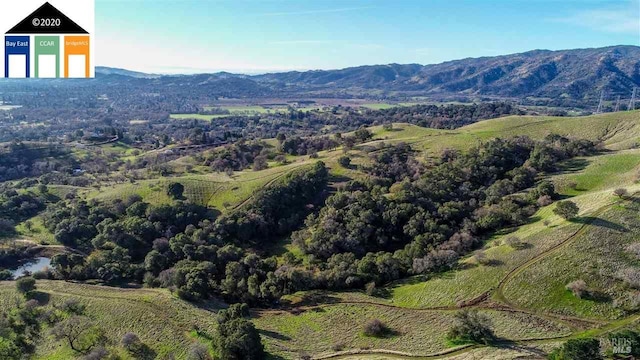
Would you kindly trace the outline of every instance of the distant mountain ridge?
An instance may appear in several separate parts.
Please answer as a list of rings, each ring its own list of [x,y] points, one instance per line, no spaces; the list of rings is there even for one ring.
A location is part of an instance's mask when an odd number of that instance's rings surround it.
[[[258,80],[316,87],[330,86],[340,88],[351,88],[356,87],[391,91],[420,92],[428,94],[445,94],[449,93],[506,96],[508,97],[541,96],[547,97],[566,96],[577,98],[604,90],[614,93],[630,93],[634,86],[640,86],[640,46],[613,46],[604,48],[554,51],[544,50],[535,50],[518,54],[457,60],[433,65],[420,65],[416,64],[402,65],[396,64],[358,67],[339,70],[299,72],[261,75],[253,78]]]
[[[430,65],[408,64],[370,65],[334,70],[297,71],[250,76],[226,73],[175,76],[164,76],[157,80],[173,83],[178,82],[198,86],[218,87],[231,95],[238,91],[238,96],[250,94],[261,96],[343,92],[353,94],[393,93],[398,94],[434,96],[483,96],[516,98],[527,97],[585,99],[595,99],[604,90],[608,96],[619,95],[623,98],[629,97],[634,86],[640,87],[640,46],[621,45],[599,48],[552,51],[548,50],[535,50],[523,53],[491,57],[471,58]],[[140,78],[155,78],[159,76],[118,69],[101,68],[96,71],[99,75],[119,75]]]
[[[138,78],[155,78],[160,77],[160,75],[144,73],[145,72],[138,72],[124,69],[107,67],[101,66],[96,66],[95,71],[97,76],[104,75],[118,75],[131,77]]]

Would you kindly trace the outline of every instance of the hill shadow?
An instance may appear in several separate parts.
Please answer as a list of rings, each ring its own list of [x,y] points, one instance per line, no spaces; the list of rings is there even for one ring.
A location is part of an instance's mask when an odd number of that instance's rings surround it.
[[[351,180],[351,178],[341,175],[330,174],[328,180],[329,183],[343,183]],[[351,168],[352,164],[348,167]]]
[[[306,306],[316,306],[322,304],[332,304],[337,303],[341,301],[338,297],[333,296],[332,294],[321,291],[305,293],[300,300],[294,304],[286,300],[282,301],[281,306],[285,308],[290,308]]]
[[[497,339],[492,345],[499,348],[513,349],[519,352],[523,352],[528,353],[534,358],[547,358],[547,353],[541,349],[521,343],[518,343],[510,340],[502,339]]]
[[[597,290],[590,290],[588,294],[584,296],[584,298],[595,302],[602,303],[608,303],[612,301],[613,300],[610,295],[609,295],[604,292]]]
[[[628,232],[629,230],[623,226],[604,219],[590,216],[585,216],[570,220],[571,222],[576,223],[583,224],[587,224],[595,226],[607,228],[615,231],[622,232]]]
[[[554,171],[553,174],[562,174],[574,172],[578,171],[583,170],[590,164],[589,160],[582,158],[574,158],[563,161],[557,165],[557,171]]]
[[[285,358],[281,356],[269,353],[266,353],[265,355],[265,359],[268,360],[285,360]]]
[[[260,335],[283,341],[287,341],[291,340],[291,338],[287,336],[274,331],[260,329],[260,330],[257,331],[261,334]]]

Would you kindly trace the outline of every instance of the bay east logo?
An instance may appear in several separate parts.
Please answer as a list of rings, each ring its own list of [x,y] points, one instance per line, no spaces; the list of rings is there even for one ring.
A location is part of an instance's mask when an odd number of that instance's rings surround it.
[[[3,3],[2,7],[5,14],[0,20],[3,28],[11,18],[19,20],[9,26],[5,34],[3,64],[5,78],[91,78],[95,76],[94,63],[94,47],[92,34],[94,26],[94,0],[53,0],[49,2],[17,0],[5,0],[8,4]],[[11,16],[6,15],[7,11],[11,12]],[[25,10],[30,12],[24,17]],[[28,10],[26,3],[32,7]]]

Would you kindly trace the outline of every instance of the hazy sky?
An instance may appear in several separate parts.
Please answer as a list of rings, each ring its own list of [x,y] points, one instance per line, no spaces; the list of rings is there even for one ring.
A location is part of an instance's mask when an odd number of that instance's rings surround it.
[[[619,0],[615,1],[585,0],[562,1],[558,0],[406,0],[372,1],[346,0],[282,1],[150,0],[96,0],[96,26],[97,64],[149,72],[182,73],[225,71],[252,73],[287,70],[330,69],[369,64],[404,63],[428,64],[469,57],[491,56],[537,49],[558,49],[596,47],[621,44],[640,45],[640,0]]]

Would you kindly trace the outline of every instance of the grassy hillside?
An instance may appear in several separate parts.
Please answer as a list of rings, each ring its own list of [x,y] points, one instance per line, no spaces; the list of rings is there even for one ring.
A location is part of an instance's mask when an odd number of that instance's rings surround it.
[[[516,275],[504,290],[504,296],[518,306],[548,312],[585,317],[612,319],[624,316],[634,293],[624,286],[618,275],[624,268],[637,267],[640,263],[632,258],[625,250],[628,245],[637,241],[640,230],[639,205],[633,201],[627,201],[613,207],[594,219],[581,234],[566,246],[553,254],[533,264]],[[580,299],[574,296],[565,287],[568,283],[579,279],[584,280],[595,296]],[[580,222],[590,220],[586,218],[576,220]]]
[[[638,326],[638,316],[631,311],[631,299],[638,295],[624,286],[616,276],[622,268],[640,265],[624,252],[626,245],[637,241],[640,225],[638,214],[640,207],[634,199],[618,200],[612,191],[622,186],[631,193],[639,191],[640,149],[635,149],[640,137],[640,111],[572,118],[514,116],[484,121],[455,130],[428,129],[406,124],[394,124],[394,130],[385,130],[380,126],[371,128],[375,138],[348,151],[354,165],[366,164],[369,160],[366,150],[383,142],[406,142],[430,155],[451,147],[463,149],[492,138],[525,135],[538,139],[552,133],[604,142],[607,149],[596,156],[572,159],[560,165],[563,171],[546,176],[555,184],[559,194],[577,203],[580,208],[578,219],[567,221],[552,213],[556,203],[540,208],[526,225],[500,232],[486,239],[482,251],[491,261],[482,266],[470,255],[460,260],[459,268],[430,278],[414,277],[384,286],[377,298],[361,292],[325,293],[315,302],[306,301],[316,293],[298,293],[284,298],[282,310],[255,310],[253,320],[260,331],[267,350],[277,358],[294,359],[306,354],[319,358],[340,354],[335,359],[374,359],[407,358],[411,355],[431,355],[445,352],[449,358],[507,359],[546,352],[568,337],[603,334],[612,329]],[[209,333],[215,330],[213,311],[178,300],[167,291],[144,289],[131,290],[41,280],[37,284],[51,306],[73,297],[87,304],[87,315],[95,319],[100,326],[111,330],[112,347],[116,347],[120,336],[132,330],[160,356],[173,351],[178,359],[183,359],[190,344],[197,340],[190,331],[196,326]],[[62,186],[50,188],[56,195],[63,196],[74,189],[90,199],[110,200],[137,194],[155,205],[174,201],[165,193],[169,182],[181,182],[185,187],[185,197],[191,201],[226,212],[239,207],[259,189],[271,185],[290,172],[316,162],[307,156],[289,156],[287,166],[271,162],[269,168],[261,171],[244,170],[231,175],[211,172],[203,166],[183,175],[82,189]],[[444,338],[453,321],[453,313],[466,302],[489,316],[499,337],[516,343],[500,349],[476,348],[455,349]],[[344,168],[336,162],[344,153],[342,149],[319,152],[319,158],[329,166],[334,184],[363,175],[356,167]],[[46,335],[38,349],[37,359],[68,359],[72,354],[70,349]],[[364,324],[372,318],[379,318],[395,332],[381,339],[364,336],[362,329]],[[578,299],[565,289],[567,282],[584,279],[598,297]],[[23,223],[17,227],[21,235],[50,242],[52,235],[42,231],[42,223],[35,217],[30,231]],[[17,296],[12,282],[2,282],[0,286],[0,305],[12,304]],[[515,250],[504,241],[511,236],[519,237],[526,245]],[[283,238],[280,244],[283,252],[292,249],[289,239]],[[188,159],[179,159],[171,164],[183,168]],[[124,155],[129,156],[129,149],[114,148]],[[386,351],[396,355],[382,355]]]
[[[424,150],[435,154],[445,148],[453,148],[466,149],[482,141],[498,137],[511,137],[525,135],[535,139],[540,139],[549,134],[558,134],[570,137],[601,141],[609,148],[615,150],[634,148],[640,140],[640,111],[610,113],[581,117],[518,116],[510,116],[482,121],[453,130],[424,129],[414,125],[398,124],[393,131],[385,131],[380,127],[374,127],[373,131],[377,139],[386,139],[390,141],[403,141],[414,144],[417,149]]]
[[[274,353],[290,359],[305,354],[320,356],[334,353],[338,349],[384,349],[415,354],[429,354],[444,351],[450,348],[445,339],[446,332],[453,321],[453,311],[421,311],[366,304],[338,304],[311,308],[300,314],[294,314],[287,312],[266,312],[258,314],[254,322],[261,331],[267,344],[267,349]],[[564,325],[530,315],[488,310],[483,312],[492,319],[496,332],[499,337],[515,340],[538,338],[552,338],[571,334],[569,328]],[[370,319],[380,319],[395,333],[383,338],[375,338],[364,335],[363,327]]]
[[[294,358],[298,353],[329,354],[340,348],[347,350],[339,359],[409,358],[400,354],[383,356],[381,349],[416,355],[436,354],[448,350],[443,335],[449,323],[447,311],[454,309],[465,301],[479,299],[478,308],[493,307],[497,304],[536,314],[546,321],[567,320],[574,328],[570,330],[572,336],[598,335],[622,326],[639,327],[638,316],[632,315],[630,302],[637,294],[617,279],[619,271],[626,267],[640,265],[624,251],[626,245],[637,241],[640,223],[637,214],[639,209],[636,201],[621,201],[613,195],[613,190],[621,186],[632,192],[639,191],[640,151],[634,148],[639,137],[640,111],[578,118],[511,117],[485,121],[455,130],[432,130],[404,124],[394,124],[394,131],[386,131],[379,127],[372,128],[375,138],[364,146],[384,141],[393,142],[404,141],[429,152],[448,147],[466,148],[485,139],[523,135],[540,138],[552,133],[603,141],[609,150],[597,156],[573,159],[561,165],[563,171],[550,176],[560,193],[578,204],[581,210],[577,220],[566,221],[553,213],[554,204],[539,209],[528,224],[492,237],[485,243],[484,252],[491,261],[489,265],[478,265],[471,255],[461,260],[460,268],[428,279],[416,277],[387,286],[382,292],[388,294],[383,297],[371,297],[361,293],[330,293],[324,295],[331,304],[308,310],[299,315],[281,312],[260,314],[256,322],[259,328],[269,330],[271,335],[265,338],[269,348],[288,358]],[[371,316],[377,316],[402,329],[397,336],[383,339],[371,339],[361,335],[362,324]],[[528,354],[520,351],[475,349],[454,352],[447,358],[511,358]],[[498,333],[503,325],[509,329],[507,339],[523,339],[521,331],[535,333],[537,319],[522,325],[512,313],[507,319],[516,323],[504,323],[491,314]],[[567,282],[583,278],[597,296],[590,298],[578,299],[565,289]],[[515,235],[527,245],[518,251],[506,245],[504,239]],[[547,350],[558,344],[550,341],[530,343]],[[288,298],[295,303],[303,304],[308,295],[303,293]],[[595,328],[583,334],[581,329]],[[418,338],[419,342],[404,341]],[[355,351],[360,355],[347,355]]]
[[[38,280],[37,285],[40,299],[45,302],[47,307],[58,305],[71,298],[77,299],[86,306],[85,315],[93,319],[99,327],[106,329],[111,348],[117,349],[121,338],[126,332],[133,332],[160,357],[172,353],[179,359],[185,359],[190,345],[197,340],[189,334],[195,326],[207,332],[215,332],[215,316],[208,310],[199,308],[172,296],[165,290],[137,289],[125,289],[69,283],[67,282]],[[48,329],[42,329],[43,337],[34,358],[40,360],[61,360],[76,358],[76,354],[65,344],[56,340],[48,334]],[[20,297],[15,290],[15,282],[0,282],[0,304],[3,308],[14,306],[16,299]],[[121,355],[128,359],[128,355],[121,351]]]

